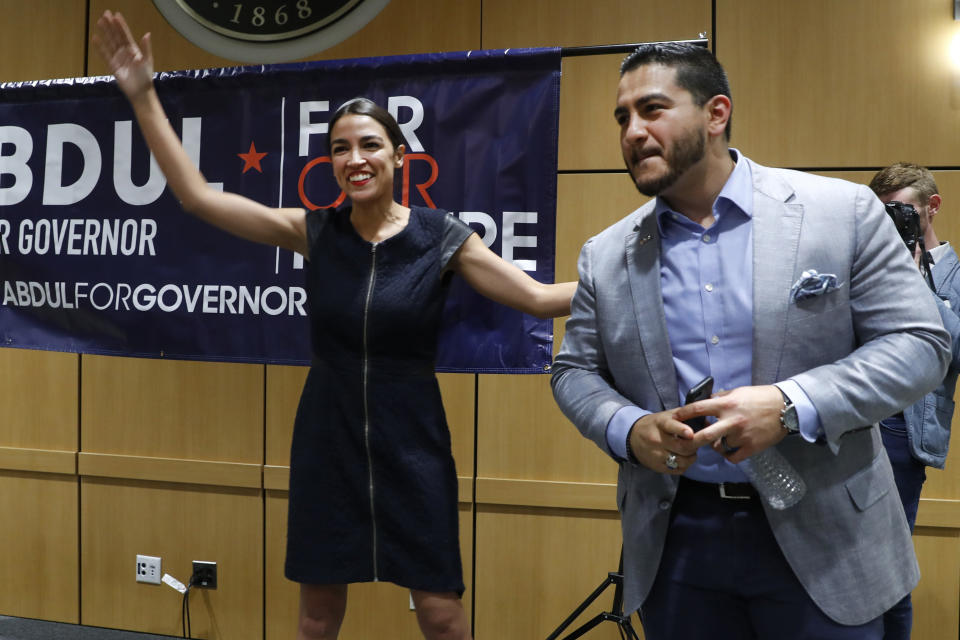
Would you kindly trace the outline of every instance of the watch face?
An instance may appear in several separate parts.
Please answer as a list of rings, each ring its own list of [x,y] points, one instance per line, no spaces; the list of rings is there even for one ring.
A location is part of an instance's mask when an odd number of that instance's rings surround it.
[[[176,0],[177,4],[198,23],[218,33],[236,39],[254,41],[277,41],[306,35],[336,21],[360,4],[361,0],[259,0],[243,2],[228,0],[215,1],[209,0]]]
[[[346,39],[361,29],[387,5],[390,0],[152,0],[157,9],[179,33],[198,46],[219,56],[244,62],[266,63],[290,61],[309,57]]]
[[[781,422],[788,432],[794,433],[799,431],[799,421],[797,413],[796,406],[791,403],[784,408],[781,413]]]

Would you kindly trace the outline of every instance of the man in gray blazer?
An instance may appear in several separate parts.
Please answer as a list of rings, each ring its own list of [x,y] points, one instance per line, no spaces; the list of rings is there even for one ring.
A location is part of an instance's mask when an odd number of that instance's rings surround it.
[[[875,423],[918,399],[942,381],[949,355],[949,336],[883,206],[865,186],[757,165],[729,146],[731,98],[724,70],[708,50],[688,44],[642,45],[622,66],[615,111],[625,163],[639,191],[656,198],[587,242],[579,259],[580,282],[551,379],[556,399],[573,424],[619,463],[618,499],[623,531],[626,611],[640,609],[647,639],[881,638],[883,612],[914,588],[919,574],[909,532]],[[738,464],[773,446],[800,474],[808,489],[797,505],[777,510],[759,498]],[[687,391],[708,374],[716,383],[714,397],[679,407]],[[697,432],[683,421],[709,415],[708,425]]]

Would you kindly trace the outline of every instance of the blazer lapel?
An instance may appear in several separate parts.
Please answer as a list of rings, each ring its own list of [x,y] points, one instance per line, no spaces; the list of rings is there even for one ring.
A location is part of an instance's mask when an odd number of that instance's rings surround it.
[[[768,178],[762,167],[751,163],[754,179],[753,245],[753,354],[752,379],[754,384],[767,384],[777,381],[783,349],[786,339],[786,319],[790,302],[790,290],[794,280],[803,212],[802,204],[786,202],[794,197],[793,189],[773,175]]]
[[[628,279],[637,323],[637,329],[643,357],[663,407],[672,409],[678,405],[678,393],[676,377],[666,324],[661,291],[659,251],[660,245],[659,231],[652,205],[643,209],[634,232],[625,236],[625,253]]]

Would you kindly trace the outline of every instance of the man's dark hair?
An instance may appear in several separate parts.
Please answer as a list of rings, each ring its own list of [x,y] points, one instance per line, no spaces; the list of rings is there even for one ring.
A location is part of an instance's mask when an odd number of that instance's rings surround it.
[[[691,94],[696,105],[701,107],[714,96],[723,95],[732,100],[729,84],[725,71],[711,51],[704,47],[688,43],[667,42],[642,44],[623,61],[620,68],[620,76],[641,66],[652,64],[660,64],[676,70],[676,84]],[[725,137],[729,141],[732,128],[732,115],[726,124]]]

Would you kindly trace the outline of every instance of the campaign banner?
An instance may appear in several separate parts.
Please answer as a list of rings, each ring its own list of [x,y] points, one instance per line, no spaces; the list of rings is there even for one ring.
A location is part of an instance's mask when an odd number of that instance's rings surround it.
[[[129,106],[109,76],[1,84],[0,93],[0,346],[142,357],[301,364],[311,361],[303,256],[233,237],[183,212],[146,147]],[[347,205],[333,177],[327,146],[328,120],[342,103],[364,95],[388,109],[397,119],[405,137],[406,159],[396,178],[396,198],[403,204],[442,208],[470,224],[490,248],[542,282],[553,282],[560,61],[559,49],[445,53],[163,73],[155,78],[159,97],[190,158],[214,188],[239,193],[270,206],[318,209]],[[445,311],[437,364],[438,371],[541,372],[550,369],[553,324],[490,302],[455,277]]]

